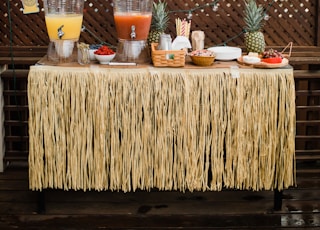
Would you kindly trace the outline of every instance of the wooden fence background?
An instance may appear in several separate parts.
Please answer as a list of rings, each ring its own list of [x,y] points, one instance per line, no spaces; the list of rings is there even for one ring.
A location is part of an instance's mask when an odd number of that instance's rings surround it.
[[[187,18],[189,11],[192,11],[192,23],[191,30],[202,30],[206,33],[206,38],[205,42],[206,46],[212,46],[220,44],[243,46],[243,37],[241,34],[244,25],[243,18],[243,10],[244,2],[240,0],[167,0],[171,20],[167,32],[175,37],[175,18]],[[268,46],[283,46],[293,41],[294,46],[319,46],[319,31],[318,27],[319,21],[318,15],[319,9],[319,0],[257,0],[258,3],[264,6],[267,11],[266,14],[270,17],[265,22],[264,32]],[[23,7],[20,0],[3,0],[0,4],[1,11],[0,18],[0,46],[45,46],[49,43],[44,20],[43,1],[39,0],[40,13],[24,14],[22,9]],[[116,30],[114,24],[113,15],[112,0],[85,0],[83,25],[95,34],[101,40],[115,45],[117,42]],[[97,39],[88,32],[82,32],[80,40],[90,44],[99,43]],[[214,10],[213,3],[217,2],[217,10]],[[193,10],[198,7],[201,9]]]

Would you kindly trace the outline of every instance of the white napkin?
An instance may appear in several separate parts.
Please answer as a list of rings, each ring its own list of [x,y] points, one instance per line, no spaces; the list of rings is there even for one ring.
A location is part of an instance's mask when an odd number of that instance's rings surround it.
[[[184,36],[177,36],[172,43],[172,50],[181,50],[187,48],[191,48],[191,44],[188,38]]]

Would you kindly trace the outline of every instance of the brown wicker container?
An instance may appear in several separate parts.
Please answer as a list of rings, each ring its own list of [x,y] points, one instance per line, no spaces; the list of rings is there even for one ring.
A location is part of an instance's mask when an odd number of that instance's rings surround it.
[[[195,65],[202,66],[209,66],[213,64],[215,60],[215,56],[190,56],[192,61]]]
[[[185,51],[183,50],[157,50],[156,48],[158,44],[159,43],[152,43],[151,45],[151,49],[153,65],[157,67],[180,67],[185,66]]]

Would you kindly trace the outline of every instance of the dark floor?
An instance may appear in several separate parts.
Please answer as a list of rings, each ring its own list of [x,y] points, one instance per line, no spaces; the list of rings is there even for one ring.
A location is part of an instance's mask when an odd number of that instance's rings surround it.
[[[254,192],[246,191],[197,192],[189,193],[153,191],[149,192],[139,191],[130,193],[114,192],[109,191],[103,192],[62,191],[52,190],[45,191],[46,210],[45,214],[38,214],[37,203],[38,193],[28,190],[28,176],[27,167],[8,167],[4,173],[0,173],[0,229],[63,229],[67,230],[82,229],[141,229],[145,230],[164,229],[190,229],[194,230],[217,229],[320,229],[320,174],[302,173],[297,176],[298,186],[284,191],[284,197],[281,211],[273,211],[273,191]]]

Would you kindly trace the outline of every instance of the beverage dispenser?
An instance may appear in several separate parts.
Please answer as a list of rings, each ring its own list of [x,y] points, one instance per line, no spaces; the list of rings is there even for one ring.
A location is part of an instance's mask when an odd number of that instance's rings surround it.
[[[60,63],[73,62],[77,60],[77,43],[79,39],[82,25],[83,17],[83,10],[84,0],[44,0],[45,20],[48,34],[50,41],[48,48],[47,56],[49,61],[56,63]]]
[[[114,10],[114,18],[118,39],[117,53],[115,59],[116,61],[123,62],[150,63],[150,56],[149,49],[147,41],[151,23],[152,15],[152,8],[153,0],[113,0]]]

